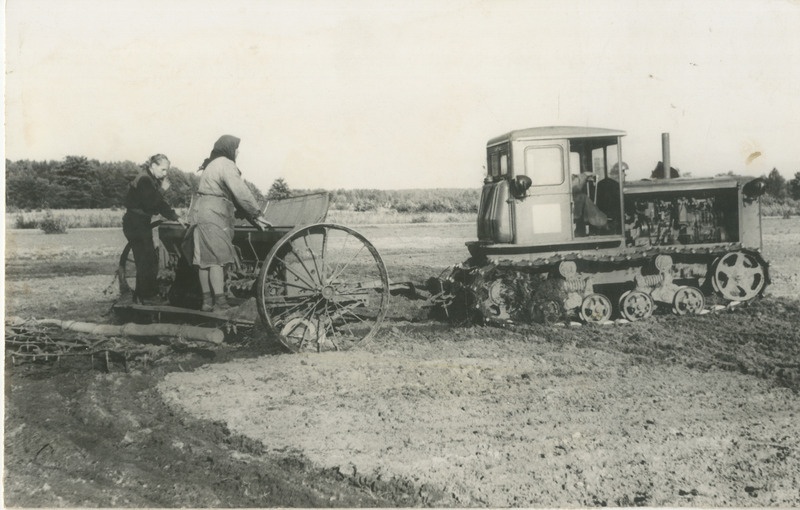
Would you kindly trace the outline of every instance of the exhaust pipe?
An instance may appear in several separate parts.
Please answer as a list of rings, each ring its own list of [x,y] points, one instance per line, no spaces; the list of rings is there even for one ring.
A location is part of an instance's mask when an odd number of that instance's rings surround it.
[[[670,152],[669,137],[669,133],[662,133],[662,154],[663,174],[662,178],[666,179],[670,179],[671,169]]]

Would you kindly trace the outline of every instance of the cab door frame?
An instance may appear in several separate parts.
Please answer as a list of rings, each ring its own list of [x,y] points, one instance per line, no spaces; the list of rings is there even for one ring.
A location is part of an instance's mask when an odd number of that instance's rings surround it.
[[[512,151],[513,169],[515,175],[526,175],[531,179],[532,185],[524,195],[512,199],[512,216],[514,220],[514,243],[520,245],[544,245],[565,243],[573,240],[573,226],[571,192],[571,181],[569,171],[569,146],[566,138],[552,140],[518,140],[513,143]]]

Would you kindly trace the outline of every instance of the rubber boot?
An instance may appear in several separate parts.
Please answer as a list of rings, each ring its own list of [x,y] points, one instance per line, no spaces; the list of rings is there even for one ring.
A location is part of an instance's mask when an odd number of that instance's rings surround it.
[[[231,308],[230,304],[227,301],[226,294],[214,294],[214,311],[223,311],[227,310]]]
[[[203,302],[201,307],[201,311],[208,312],[212,311],[214,309],[213,300],[213,295],[211,292],[203,293]]]

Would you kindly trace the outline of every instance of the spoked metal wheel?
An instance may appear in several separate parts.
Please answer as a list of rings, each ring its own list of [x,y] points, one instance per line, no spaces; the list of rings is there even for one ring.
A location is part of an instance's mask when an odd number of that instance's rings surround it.
[[[138,304],[138,298],[136,294],[136,287],[137,269],[134,254],[130,243],[127,243],[119,258],[117,274],[119,286],[120,296],[124,300],[131,299]],[[159,272],[158,283],[158,290],[160,295],[165,297],[168,295],[172,281],[172,277],[168,275],[163,275]]]
[[[688,286],[683,286],[678,289],[673,299],[673,305],[672,312],[678,315],[684,315],[697,314],[702,311],[705,305],[704,297],[699,288]]]
[[[620,298],[619,305],[621,315],[626,319],[632,322],[647,319],[652,315],[655,308],[654,302],[651,296],[643,291],[635,290],[625,292]]]
[[[375,247],[359,233],[347,227],[326,223],[300,227],[288,233],[271,250],[261,268],[257,282],[256,297],[259,313],[266,326],[277,336],[283,345],[293,352],[344,350],[370,338],[376,333],[387,312],[389,296],[388,275],[384,264]]]
[[[132,298],[135,290],[136,276],[136,267],[132,249],[129,243],[124,248],[119,258],[118,271],[118,277],[120,296]]]
[[[762,291],[766,283],[766,269],[756,256],[743,252],[731,252],[722,256],[714,265],[712,283],[715,290],[726,299],[734,301],[748,301],[758,296]]]
[[[120,296],[126,299],[135,297],[137,271],[135,261],[134,255],[131,244],[127,242],[120,256],[118,263],[118,268],[117,273],[119,286]],[[150,224],[150,228],[154,229],[164,222],[159,220]],[[160,289],[164,295],[167,289]],[[158,250],[155,255],[158,257]]]
[[[605,295],[594,293],[585,297],[581,305],[579,314],[581,319],[588,323],[602,323],[609,320],[613,310],[611,302]]]

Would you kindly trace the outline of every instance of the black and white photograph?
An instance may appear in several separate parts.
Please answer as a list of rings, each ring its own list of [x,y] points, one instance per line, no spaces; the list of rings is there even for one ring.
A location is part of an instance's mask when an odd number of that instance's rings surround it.
[[[4,373],[2,505],[11,508],[595,508],[800,508],[800,13],[798,0],[227,0],[4,0]]]

